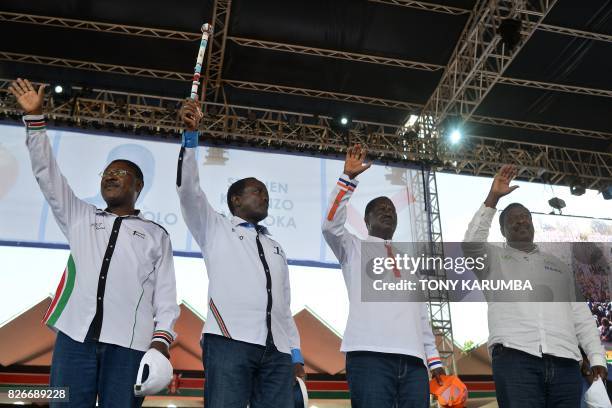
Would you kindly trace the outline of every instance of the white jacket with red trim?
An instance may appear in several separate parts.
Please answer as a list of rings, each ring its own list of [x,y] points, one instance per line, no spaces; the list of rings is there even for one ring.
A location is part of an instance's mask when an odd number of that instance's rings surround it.
[[[332,193],[329,205],[322,226],[324,238],[338,259],[341,265],[350,303],[348,320],[340,351],[367,351],[402,354],[421,358],[426,366],[430,369],[441,367],[442,363],[435,345],[435,341],[427,315],[426,305],[421,302],[366,302],[362,301],[361,282],[361,253],[363,240],[350,233],[345,227],[347,216],[347,205],[359,182],[343,174],[339,179]],[[365,241],[384,242],[379,238],[369,236]]]
[[[50,307],[43,320],[49,326],[64,333],[76,341],[83,342],[91,326],[95,324],[98,341],[146,352],[152,340],[171,344],[176,336],[173,329],[180,312],[177,302],[175,275],[170,237],[162,227],[142,217],[140,213],[121,217],[97,208],[77,198],[56,163],[47,135],[44,115],[23,116],[27,131],[26,143],[30,154],[33,173],[60,229],[67,238],[70,248],[70,255],[67,266]]]
[[[279,351],[292,355],[294,362],[303,362],[300,352],[300,338],[290,308],[290,288],[289,273],[286,255],[279,243],[272,239],[266,228],[262,228],[259,234],[254,227],[238,217],[227,218],[213,209],[201,187],[196,158],[196,148],[182,147],[179,159],[177,181],[177,190],[185,223],[201,249],[209,280],[208,295],[209,310],[203,332],[224,336],[228,338],[254,344],[265,345],[268,332],[267,323],[268,296],[265,272],[255,239],[259,238],[269,270],[271,281],[271,326],[274,343]]]

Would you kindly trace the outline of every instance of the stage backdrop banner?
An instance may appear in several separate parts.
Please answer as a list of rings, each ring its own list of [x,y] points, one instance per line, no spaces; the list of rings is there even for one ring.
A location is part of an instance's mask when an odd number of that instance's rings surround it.
[[[310,263],[338,263],[322,238],[320,227],[331,192],[343,170],[343,160],[317,158],[307,155],[295,155],[240,149],[227,149],[215,147],[198,147],[198,165],[202,187],[213,207],[219,212],[227,214],[226,191],[232,182],[245,177],[256,177],[266,184],[270,197],[269,217],[262,222],[270,229],[273,238],[279,241],[292,261]],[[99,191],[100,179],[98,175],[111,160],[125,158],[138,164],[144,172],[145,184],[137,205],[146,217],[164,226],[170,233],[174,250],[179,252],[198,253],[199,249],[189,233],[182,218],[175,186],[177,157],[180,149],[179,143],[149,141],[69,131],[49,130],[48,135],[60,168],[78,197],[99,207],[105,208]],[[0,240],[13,243],[66,244],[65,238],[61,233],[32,175],[30,160],[25,143],[25,129],[19,126],[0,125]],[[398,228],[395,239],[406,241],[414,240],[413,214],[423,205],[414,205],[412,181],[421,179],[415,171],[375,164],[359,177],[360,184],[349,205],[347,228],[362,237],[368,235],[362,218],[365,207],[369,199],[384,195],[393,199],[398,211]]]

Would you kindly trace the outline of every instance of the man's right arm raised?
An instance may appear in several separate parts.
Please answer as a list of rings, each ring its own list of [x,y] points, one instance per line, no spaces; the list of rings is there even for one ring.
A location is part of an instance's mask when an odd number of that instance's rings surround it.
[[[478,256],[484,254],[491,224],[496,212],[496,206],[500,198],[514,191],[519,186],[509,186],[509,184],[516,175],[516,169],[510,165],[504,165],[496,175],[492,183],[491,188],[484,202],[473,217],[464,236],[463,248],[465,255],[474,256]]]
[[[213,209],[200,185],[199,174],[196,157],[196,152],[198,145],[198,127],[202,114],[196,101],[187,100],[182,107],[181,118],[187,129],[183,133],[181,149],[179,153],[176,184],[180,202],[182,215],[189,230],[202,250],[206,243],[206,239],[213,236],[215,226],[221,216]]]
[[[323,220],[322,227],[323,236],[330,247],[341,264],[346,261],[346,252],[348,241],[352,236],[345,227],[347,216],[347,205],[349,200],[357,186],[358,182],[355,178],[361,173],[369,168],[371,164],[364,164],[367,151],[357,145],[348,149],[345,161],[344,174],[340,176],[332,192],[330,201]]]
[[[77,198],[65,178],[62,174],[54,157],[46,131],[46,123],[42,108],[44,99],[44,84],[36,90],[28,80],[17,79],[9,87],[10,92],[17,98],[18,105],[26,112],[23,120],[26,126],[26,143],[30,156],[33,173],[45,198],[49,205],[60,228],[65,236],[69,239],[69,224],[78,214],[88,210],[90,206],[83,201]]]

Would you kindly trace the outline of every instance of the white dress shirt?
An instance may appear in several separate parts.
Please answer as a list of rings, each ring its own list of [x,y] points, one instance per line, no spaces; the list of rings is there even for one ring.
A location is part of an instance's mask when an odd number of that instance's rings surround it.
[[[582,360],[578,345],[582,347],[592,365],[606,366],[605,353],[593,318],[585,302],[488,302],[489,349],[496,343],[540,357],[544,354],[573,359],[578,361]],[[515,249],[507,245],[497,246],[486,243],[491,225],[496,209],[487,207],[483,203],[472,219],[465,234],[463,248],[465,256],[486,256],[485,269],[479,273],[480,277],[490,277],[510,279],[514,276],[535,276],[542,273],[543,269],[558,270],[569,275],[568,267],[552,255],[543,253],[536,248],[529,253]]]
[[[83,342],[90,328],[90,334],[99,341],[146,352],[152,340],[160,341],[170,345],[176,336],[173,328],[179,314],[176,296],[176,288],[171,243],[168,233],[158,224],[143,218],[140,214],[121,217],[99,209],[77,198],[61,173],[53,155],[46,132],[44,116],[24,116],[27,132],[26,142],[30,154],[33,172],[42,192],[70,246],[69,260],[51,305],[44,318],[46,324],[64,333],[76,341]]]
[[[324,238],[340,262],[349,298],[349,315],[340,351],[367,351],[402,354],[421,358],[428,369],[440,368],[442,364],[435,345],[435,341],[427,315],[426,305],[421,302],[366,302],[362,300],[362,269],[361,265],[363,241],[344,228],[347,217],[347,205],[358,183],[356,179],[350,179],[345,173],[339,179],[331,195],[331,199],[322,226]],[[381,239],[369,236],[367,240],[374,242],[385,242]]]
[[[268,230],[262,227],[259,233],[254,227],[238,217],[227,218],[213,209],[200,185],[197,163],[195,156],[196,148],[182,147],[179,159],[177,179],[177,189],[180,200],[182,213],[187,226],[201,249],[209,279],[208,298],[209,310],[203,332],[219,335],[232,339],[265,346],[268,332],[267,319],[268,293],[272,294],[271,327],[274,344],[280,352],[290,354],[295,358],[300,345],[299,335],[290,308],[290,291],[289,274],[286,256],[281,246],[269,236]],[[266,272],[260,257],[256,241],[257,235],[262,245],[271,280],[271,288],[268,292]]]

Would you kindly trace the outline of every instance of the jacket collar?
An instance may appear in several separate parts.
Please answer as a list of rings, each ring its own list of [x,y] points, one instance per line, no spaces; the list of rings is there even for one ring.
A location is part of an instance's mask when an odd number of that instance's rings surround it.
[[[247,228],[252,228],[256,230],[256,231],[264,234],[265,235],[271,235],[267,227],[258,224],[256,225],[246,221],[243,219],[237,216],[233,216],[231,221],[233,227],[241,226]]]

